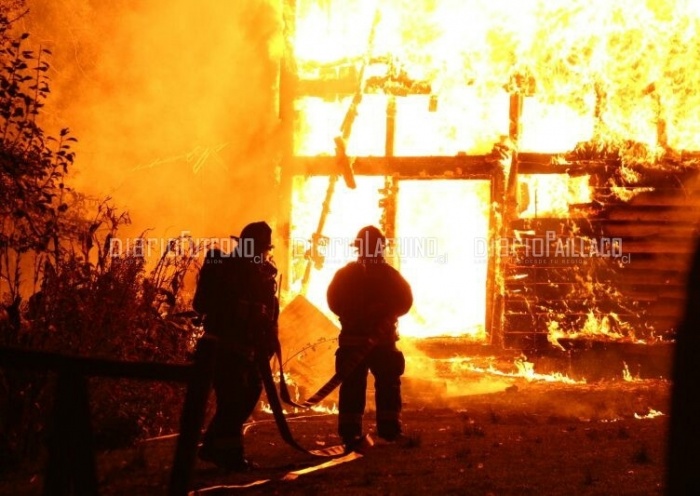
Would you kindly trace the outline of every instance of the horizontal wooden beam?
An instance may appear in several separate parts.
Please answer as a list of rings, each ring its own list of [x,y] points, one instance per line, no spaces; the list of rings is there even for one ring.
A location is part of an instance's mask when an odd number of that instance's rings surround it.
[[[352,164],[355,175],[395,175],[400,178],[421,179],[491,179],[497,170],[498,164],[485,156],[463,156],[459,155],[451,157],[442,156],[400,157],[355,157]],[[335,156],[296,156],[293,161],[291,174],[295,175],[314,176],[334,175],[342,173]]]
[[[624,239],[622,248],[623,254],[635,254],[639,253],[658,254],[678,254],[686,257],[695,252],[695,244],[692,239],[686,239],[678,238],[676,239],[663,239],[658,241],[648,240],[644,240]],[[691,261],[687,258],[688,263]]]
[[[603,219],[611,221],[622,221],[643,223],[644,222],[657,222],[693,224],[700,216],[700,206],[693,206],[689,205],[683,208],[678,208],[654,206],[639,206],[630,205],[626,206],[611,206],[591,220],[599,219]]]
[[[642,238],[650,236],[659,237],[663,236],[667,238],[680,238],[683,240],[689,240],[694,239],[696,228],[693,224],[686,223],[682,224],[675,224],[664,222],[655,222],[651,221],[643,223],[637,222],[617,221],[606,221],[594,220],[590,222],[595,229],[609,237],[638,238]]]
[[[530,154],[524,157],[522,153],[518,155],[519,164],[518,169],[519,174],[567,174],[573,176],[605,174],[614,170],[620,166],[607,162],[577,162],[557,161],[555,155],[540,155]]]
[[[88,376],[115,377],[162,381],[188,382],[192,375],[192,364],[185,364],[146,362],[129,362],[78,356],[73,356],[50,352],[9,347],[0,347],[0,365],[27,368],[38,370],[67,371]]]

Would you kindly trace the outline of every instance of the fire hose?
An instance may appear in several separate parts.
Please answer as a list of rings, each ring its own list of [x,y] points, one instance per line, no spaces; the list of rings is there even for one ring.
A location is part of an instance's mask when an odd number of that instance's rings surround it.
[[[341,445],[332,446],[327,448],[311,450],[303,447],[294,439],[286,419],[282,405],[282,401],[292,406],[302,408],[308,408],[318,403],[339,386],[345,378],[367,355],[374,346],[373,341],[368,341],[366,346],[359,348],[350,365],[343,374],[336,373],[315,393],[305,401],[301,403],[294,402],[291,398],[284,376],[284,371],[282,367],[281,346],[278,339],[276,340],[274,353],[279,365],[279,397],[275,384],[267,353],[255,352],[256,364],[261,377],[274,419],[281,436],[286,443],[295,449],[314,456],[325,457],[341,455],[345,453],[345,447]]]

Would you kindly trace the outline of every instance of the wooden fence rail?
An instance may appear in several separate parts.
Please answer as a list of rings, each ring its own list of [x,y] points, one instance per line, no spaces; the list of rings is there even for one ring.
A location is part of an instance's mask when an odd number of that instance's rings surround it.
[[[52,417],[52,426],[48,440],[48,458],[42,492],[45,496],[98,495],[98,489],[87,383],[87,377],[105,377],[160,381],[186,382],[187,388],[180,421],[180,430],[168,488],[168,496],[187,496],[194,466],[198,441],[204,420],[207,401],[211,388],[216,340],[208,338],[200,339],[192,361],[186,364],[175,364],[144,362],[128,362],[66,355],[41,351],[4,347],[0,347],[0,367],[12,367],[55,372],[57,376]]]

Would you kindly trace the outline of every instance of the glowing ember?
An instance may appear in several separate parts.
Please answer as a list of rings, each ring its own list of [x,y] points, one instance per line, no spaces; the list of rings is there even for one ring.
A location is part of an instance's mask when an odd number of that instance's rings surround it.
[[[309,411],[325,415],[338,415],[338,408],[336,403],[334,403],[330,406],[325,406],[321,404],[314,405],[307,409],[301,409],[293,406],[290,411],[287,407],[283,407],[283,411],[285,415],[293,414],[308,413]],[[269,403],[262,401],[260,403],[260,410],[265,413],[272,414],[272,409]],[[297,416],[293,418],[301,418]]]
[[[628,364],[624,361],[623,362],[623,369],[622,373],[623,379],[626,382],[641,382],[642,380],[640,371],[638,371],[636,376],[632,375],[632,373],[630,372]]]
[[[626,362],[623,362],[623,379],[628,382],[632,382],[634,380],[629,370],[629,368]]]
[[[650,419],[665,415],[662,412],[649,408],[649,412],[647,414],[643,415],[642,415],[635,413],[634,416],[637,419]]]
[[[564,374],[556,372],[551,374],[546,374],[536,373],[532,362],[527,361],[526,357],[518,357],[514,363],[516,371],[507,372],[499,370],[491,364],[486,368],[477,366],[469,361],[468,359],[460,358],[449,359],[451,370],[456,373],[467,371],[506,377],[523,378],[529,382],[556,382],[568,384],[586,384],[585,379],[579,380],[572,379]]]

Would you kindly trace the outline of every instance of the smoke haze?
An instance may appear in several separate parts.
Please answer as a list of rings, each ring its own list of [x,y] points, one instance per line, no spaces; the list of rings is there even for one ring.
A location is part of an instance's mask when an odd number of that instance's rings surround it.
[[[269,219],[275,209],[275,171],[279,158],[276,88],[283,39],[280,7],[272,0],[247,2],[212,0],[157,0],[141,1],[28,0],[29,14],[21,19],[18,27],[29,33],[32,49],[47,48],[51,49],[51,95],[45,108],[45,128],[51,132],[67,126],[78,140],[72,186],[82,192],[100,197],[111,196],[118,207],[129,211],[133,223],[128,233],[135,236],[147,228],[154,237],[171,237],[188,230],[193,236],[229,236],[251,220]]]

